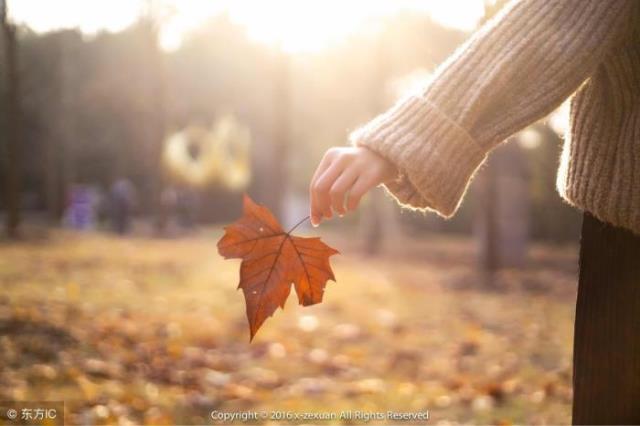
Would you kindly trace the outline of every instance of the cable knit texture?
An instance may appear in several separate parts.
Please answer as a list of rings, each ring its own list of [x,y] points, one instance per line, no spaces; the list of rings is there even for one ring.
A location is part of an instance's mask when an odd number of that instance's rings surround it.
[[[392,161],[401,172],[397,180],[384,184],[388,191],[402,204],[408,207],[433,210],[446,217],[454,214],[473,175],[492,149],[511,135],[548,114],[572,94],[570,126],[564,144],[557,184],[561,196],[570,203],[609,223],[640,232],[640,0],[520,0],[511,3],[477,32],[446,61],[439,67],[425,90],[407,97],[350,135],[353,144],[367,147]]]

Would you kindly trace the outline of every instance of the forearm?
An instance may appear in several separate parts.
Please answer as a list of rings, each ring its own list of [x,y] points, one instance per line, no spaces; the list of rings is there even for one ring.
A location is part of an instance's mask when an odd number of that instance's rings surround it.
[[[511,3],[507,9],[478,33],[438,71],[433,81],[423,96],[463,127],[484,148],[489,148],[525,126],[548,114],[580,86],[631,29],[632,8],[636,6],[636,0],[526,0]]]
[[[489,151],[508,136],[549,113],[584,82],[608,53],[630,32],[632,9],[638,5],[632,0],[597,1],[593,0],[559,0],[551,1],[525,0],[513,3],[502,13],[479,31],[439,68],[425,91],[401,101],[390,110],[351,135],[353,143],[370,148],[392,161],[402,173],[401,180],[387,186],[400,202],[420,208],[431,208],[446,216],[453,214],[466,188],[468,181]]]

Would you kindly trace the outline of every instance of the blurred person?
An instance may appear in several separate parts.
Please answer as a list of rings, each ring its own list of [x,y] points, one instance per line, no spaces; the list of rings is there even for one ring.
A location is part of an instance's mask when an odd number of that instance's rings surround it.
[[[402,205],[411,209],[432,210],[447,218],[455,213],[471,179],[490,151],[509,136],[550,113],[572,94],[570,126],[566,135],[557,182],[559,193],[567,202],[584,211],[574,342],[573,392],[573,424],[640,424],[640,189],[640,0],[521,0],[512,2],[477,32],[440,67],[424,90],[406,97],[350,135],[351,147],[332,148],[325,154],[310,183],[310,215],[313,224],[356,209],[362,196],[380,183]]]
[[[113,182],[110,191],[110,206],[111,220],[114,231],[120,235],[124,235],[128,233],[130,229],[132,215],[135,202],[135,189],[131,181],[125,178],[120,178]]]
[[[74,184],[69,191],[69,197],[67,207],[65,211],[63,220],[66,226],[76,230],[86,230],[93,229],[95,224],[95,214],[97,199],[95,192],[89,187],[84,185]]]

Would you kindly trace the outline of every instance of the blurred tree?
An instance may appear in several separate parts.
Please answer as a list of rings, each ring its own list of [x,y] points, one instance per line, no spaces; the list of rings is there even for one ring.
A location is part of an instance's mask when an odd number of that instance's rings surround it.
[[[274,117],[272,145],[272,161],[270,167],[270,177],[269,182],[272,188],[268,192],[273,213],[282,219],[284,202],[288,193],[288,177],[289,153],[292,148],[290,140],[290,122],[293,121],[292,115],[294,111],[291,107],[291,57],[279,48],[274,57],[275,62],[274,71]]]
[[[146,12],[140,23],[144,39],[144,51],[146,62],[146,73],[148,77],[147,109],[146,114],[147,118],[145,143],[147,152],[146,157],[147,178],[149,183],[151,208],[154,218],[155,227],[158,232],[163,232],[166,224],[161,196],[166,180],[162,161],[163,143],[165,138],[166,130],[165,103],[165,73],[164,56],[160,48],[159,41],[160,24],[158,4],[155,0],[147,0]]]
[[[77,86],[75,74],[75,64],[71,61],[74,54],[81,43],[80,34],[74,31],[65,30],[49,34],[49,47],[53,65],[50,76],[52,92],[49,101],[48,133],[50,137],[42,141],[45,145],[46,159],[46,173],[45,177],[47,205],[50,219],[58,223],[65,209],[70,188],[78,179],[77,144],[75,96],[75,91]]]
[[[506,264],[502,254],[506,252],[501,245],[509,235],[501,235],[501,232],[510,232],[499,225],[501,212],[499,210],[499,197],[505,196],[500,191],[498,185],[499,176],[501,172],[500,167],[501,161],[488,161],[486,167],[482,170],[476,185],[477,190],[476,219],[476,234],[478,250],[478,259],[483,275],[485,286],[490,287],[494,286],[494,272]],[[505,0],[485,1],[485,14],[479,25],[483,25],[491,19],[506,4]],[[511,152],[513,157],[519,157],[518,146]],[[510,263],[515,264],[522,263],[521,259]]]
[[[209,20],[199,29],[187,36],[181,48],[167,56],[167,95],[168,121],[172,129],[176,130],[193,124],[208,127],[220,117],[231,114],[246,126],[252,135],[251,166],[253,178],[249,190],[256,200],[273,208],[272,193],[280,190],[272,182],[272,168],[277,159],[273,147],[275,115],[275,51],[250,41],[241,27],[235,24],[224,14]],[[232,192],[217,183],[200,189],[204,195],[199,210],[202,214],[201,219],[209,221],[229,221],[241,213],[242,194]],[[293,155],[295,150],[287,154]]]
[[[60,119],[65,120],[68,118],[63,114],[59,104],[61,93],[65,90],[62,87],[62,80],[59,72],[63,69],[60,65],[61,53],[65,49],[61,48],[63,41],[56,38],[59,34],[52,34],[50,39],[52,46],[50,52],[55,52],[59,54],[52,58],[54,77],[50,86],[52,92],[48,104],[49,108],[46,114],[48,118],[46,124],[48,136],[40,141],[44,144],[45,160],[46,158],[44,181],[46,202],[49,218],[54,224],[59,223],[64,207],[64,193],[66,188],[62,186],[61,153],[59,149],[65,126],[58,122]],[[66,172],[65,177],[70,176]],[[56,119],[51,118],[56,115]]]
[[[7,14],[7,0],[0,0],[0,23],[2,30],[5,69],[4,78],[3,108],[5,112],[5,121],[4,126],[6,130],[3,146],[4,170],[5,170],[4,183],[5,202],[7,211],[6,226],[6,231],[9,238],[17,238],[20,221],[21,165],[21,137],[20,85],[18,67],[18,48],[16,36],[16,26],[9,22]]]
[[[60,148],[62,192],[65,204],[71,187],[78,181],[77,160],[77,144],[75,102],[75,67],[71,60],[79,40],[75,39],[77,32],[62,32],[58,45],[58,62],[57,75],[59,91],[58,125],[58,138],[60,142]],[[71,38],[67,42],[66,37]]]
[[[530,197],[531,199],[529,164],[524,150],[519,142],[520,135],[513,137],[510,142],[502,145],[493,151],[484,169],[479,174],[474,194],[477,199],[474,228],[480,264],[489,272],[505,267],[520,267],[524,265],[529,241],[530,229]]]
[[[390,227],[387,221],[391,218],[383,217],[384,192],[379,188],[375,188],[369,195],[369,203],[365,204],[364,214],[365,234],[365,252],[370,255],[377,255],[381,250],[386,233]],[[386,94],[383,89],[386,85],[389,78],[389,68],[388,64],[389,56],[389,52],[386,39],[383,34],[379,34],[377,38],[374,59],[373,84],[375,85],[371,89],[371,107],[372,115],[382,113],[387,102]]]
[[[556,173],[562,145],[561,137],[544,123],[540,122],[532,126],[528,132],[533,132],[538,141],[532,149],[527,149],[528,168],[531,172],[530,187],[529,193],[531,197],[531,233],[534,238],[557,243],[565,241],[577,241],[580,235],[581,213],[562,200],[555,189],[556,185]]]
[[[381,19],[378,33],[360,32],[321,51],[289,55],[284,73],[274,49],[250,40],[242,27],[223,14],[214,17],[186,36],[181,48],[167,53],[158,47],[158,17],[151,12],[125,30],[88,37],[73,29],[40,34],[22,27],[18,32],[20,95],[24,141],[20,148],[24,160],[20,171],[24,188],[23,201],[33,207],[48,206],[57,221],[64,206],[64,188],[74,181],[104,188],[120,176],[130,179],[138,189],[140,213],[152,216],[158,213],[154,196],[166,183],[157,163],[164,133],[193,125],[208,126],[229,112],[248,128],[252,136],[250,193],[259,201],[273,207],[282,193],[282,179],[292,193],[306,194],[310,173],[327,147],[345,144],[345,134],[389,106],[400,92],[393,84],[419,69],[425,74],[449,55],[469,34],[439,26],[424,14],[404,12]],[[557,138],[551,133],[538,148],[525,150],[532,173],[531,181],[533,210],[532,223],[534,236],[572,238],[574,215],[554,193],[554,167],[542,167],[557,161]],[[208,221],[228,221],[240,213],[241,195],[216,182],[197,189],[201,194],[200,219]],[[447,221],[406,211],[397,216],[414,231],[471,232],[473,200],[468,200],[454,219]],[[0,166],[3,185],[9,164],[4,154]],[[283,87],[276,77],[285,75],[287,83]],[[3,119],[1,135],[4,139],[8,133]],[[381,229],[371,228],[370,242]],[[384,38],[384,53],[380,48],[379,38]],[[3,188],[3,209],[7,202]],[[5,101],[0,104],[4,114]]]

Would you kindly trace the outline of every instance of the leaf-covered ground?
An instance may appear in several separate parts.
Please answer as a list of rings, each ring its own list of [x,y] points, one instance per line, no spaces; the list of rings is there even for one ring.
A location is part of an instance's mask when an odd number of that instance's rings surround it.
[[[236,290],[239,261],[225,261],[218,256],[215,244],[222,232],[212,229],[184,239],[117,238],[99,234],[85,235],[55,232],[47,241],[0,245],[0,400],[65,400],[68,424],[140,424],[211,424],[210,411],[229,412],[261,410],[282,412],[399,411],[408,412],[429,411],[429,424],[474,423],[570,423],[571,385],[571,345],[575,292],[574,249],[537,248],[525,270],[503,272],[491,281],[498,290],[482,290],[484,278],[474,271],[471,241],[452,239],[403,244],[388,257],[365,258],[352,249],[353,241],[329,234],[324,240],[344,253],[332,259],[338,283],[328,284],[324,304],[303,308],[291,296],[284,311],[276,311],[250,345],[242,294]],[[283,424],[283,420],[260,420],[256,423]],[[338,420],[320,424],[350,423]]]

